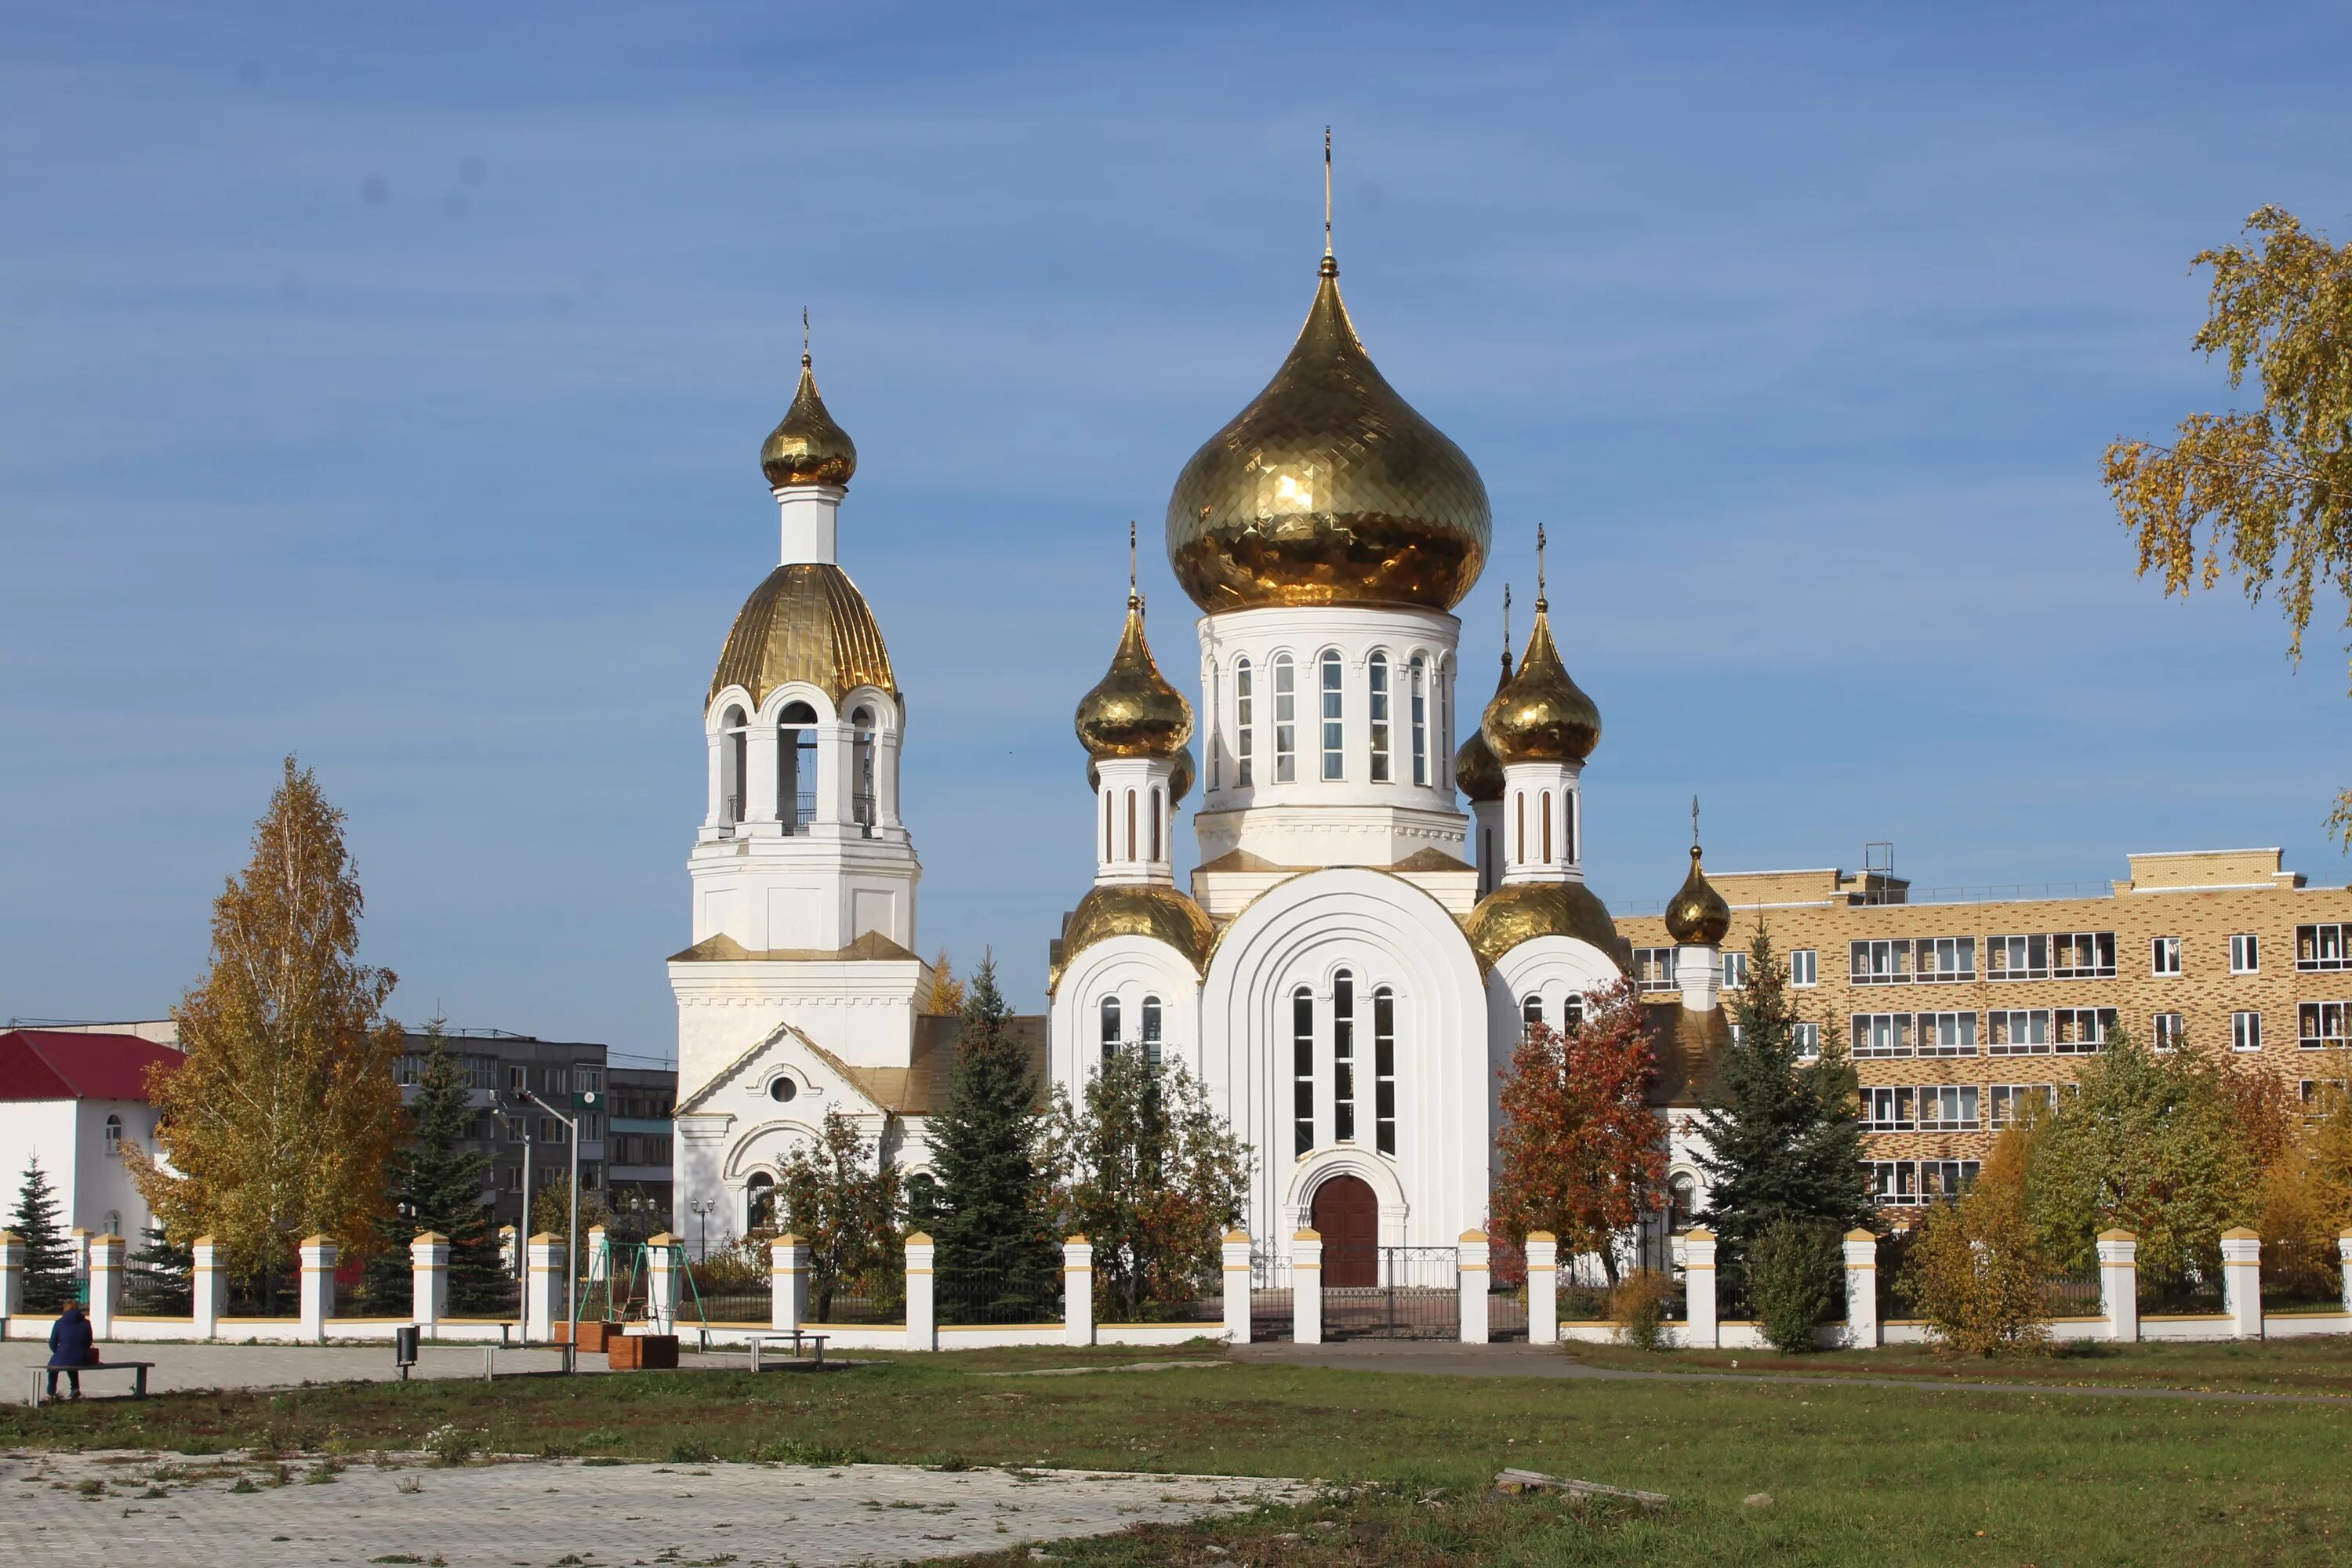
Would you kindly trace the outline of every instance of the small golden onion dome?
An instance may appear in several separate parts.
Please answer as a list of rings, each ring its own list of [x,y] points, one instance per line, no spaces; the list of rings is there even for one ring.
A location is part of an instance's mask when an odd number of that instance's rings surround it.
[[[1273,605],[1406,605],[1449,610],[1469,591],[1483,567],[1491,541],[1491,509],[1482,479],[1465,454],[1398,395],[1376,369],[1355,333],[1338,288],[1336,262],[1327,254],[1310,313],[1288,357],[1259,395],[1193,455],[1176,480],[1165,518],[1168,554],[1179,584],[1202,610],[1211,612]]]
[[[1549,633],[1546,601],[1538,598],[1533,628],[1516,675],[1507,681],[1485,710],[1479,731],[1501,765],[1532,762],[1582,763],[1601,738],[1601,721],[1596,705],[1569,677]]]
[[[1577,938],[1600,950],[1623,969],[1628,963],[1612,919],[1598,896],[1580,882],[1506,883],[1484,897],[1464,921],[1465,931],[1482,965],[1489,969],[1507,953],[1525,942],[1548,934]]]
[[[811,484],[847,485],[856,469],[856,451],[850,437],[829,415],[818,393],[810,356],[804,352],[797,391],[785,416],[766,439],[761,453],[762,472],[772,488]]]
[[[1093,944],[1120,935],[1143,935],[1161,942],[1178,950],[1197,973],[1204,973],[1217,934],[1213,921],[1193,900],[1173,887],[1155,884],[1097,885],[1087,892],[1066,921],[1049,977],[1049,992],[1055,988],[1070,961]]]
[[[1505,781],[1501,765],[1486,742],[1482,731],[1475,728],[1455,754],[1454,768],[1455,781],[1466,798],[1474,803],[1499,801],[1505,793]],[[1505,649],[1496,694],[1507,688],[1513,673],[1509,651]]]
[[[1695,844],[1690,850],[1690,869],[1684,883],[1666,908],[1664,923],[1669,935],[1676,944],[1717,945],[1729,929],[1732,915],[1727,901],[1709,883],[1703,871],[1701,847]]]
[[[1126,626],[1108,673],[1079,702],[1074,721],[1077,737],[1093,759],[1170,756],[1181,751],[1192,736],[1195,721],[1189,704],[1160,673],[1147,644],[1142,599],[1130,592]]]
[[[746,602],[726,640],[709,692],[712,699],[730,684],[746,688],[755,707],[779,686],[800,680],[817,686],[837,701],[857,687],[868,686],[897,694],[895,677],[881,633],[863,595],[838,565],[802,562],[778,566]]]

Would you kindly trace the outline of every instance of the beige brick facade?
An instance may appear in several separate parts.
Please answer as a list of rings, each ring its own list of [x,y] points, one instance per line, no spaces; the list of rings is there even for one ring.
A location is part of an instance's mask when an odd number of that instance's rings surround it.
[[[2352,968],[2323,934],[2298,950],[2299,928],[2352,925],[2352,889],[2307,887],[2273,849],[2129,856],[2130,876],[2105,896],[1911,902],[1904,881],[1824,870],[1709,875],[1735,912],[1725,952],[1743,953],[1760,920],[1784,959],[1806,951],[1815,955],[1816,983],[1795,992],[1801,1016],[1843,1031],[1869,1105],[1872,1089],[1911,1090],[1909,1097],[1876,1097],[1886,1127],[1865,1137],[1870,1159],[1885,1162],[1979,1161],[1991,1145],[1999,1120],[1994,1086],[2065,1085],[2097,1045],[2078,1036],[2096,1031],[2104,1010],[2141,1040],[2158,1036],[2157,1016],[2176,1014],[2189,1041],[2231,1050],[2239,1013],[2259,1016],[2260,1049],[2233,1058],[2261,1061],[2293,1082],[2352,1077],[2340,1051],[2298,1044],[2303,1004],[2352,1004]],[[1619,918],[1617,929],[1637,950],[1668,945],[1661,916]],[[2157,939],[2177,939],[2179,973],[2158,973]],[[2233,937],[2255,939],[2252,971],[2232,972]],[[1949,1087],[1977,1089],[1974,1106],[1918,1091]],[[2011,955],[2044,967],[2006,979]],[[2340,1039],[2344,1026],[2329,1015],[2326,1032]],[[2098,963],[2112,941],[2113,973]],[[1947,980],[1938,964],[1969,966]]]

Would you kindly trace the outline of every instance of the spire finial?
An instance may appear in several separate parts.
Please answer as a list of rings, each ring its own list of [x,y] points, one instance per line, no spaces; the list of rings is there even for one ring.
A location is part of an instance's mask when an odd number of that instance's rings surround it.
[[[1693,850],[1695,857],[1699,850],[1699,797],[1695,794],[1692,798],[1691,806],[1691,816],[1693,837]]]
[[[1131,610],[1139,607],[1140,603],[1138,588],[1137,547],[1137,523],[1130,519],[1129,531],[1129,606]]]
[[[1326,125],[1324,142],[1324,174],[1326,258],[1333,256],[1332,235],[1332,143],[1331,126]]]
[[[1541,615],[1547,612],[1545,552],[1547,542],[1545,525],[1539,522],[1538,529],[1537,547],[1538,560],[1538,588],[1537,613]]]
[[[1503,658],[1506,664],[1509,663],[1511,653],[1510,613],[1512,602],[1512,587],[1506,582],[1503,594]]]
[[[808,308],[804,305],[803,312],[803,347],[802,362],[804,368],[810,366],[812,363],[810,349],[810,313]]]

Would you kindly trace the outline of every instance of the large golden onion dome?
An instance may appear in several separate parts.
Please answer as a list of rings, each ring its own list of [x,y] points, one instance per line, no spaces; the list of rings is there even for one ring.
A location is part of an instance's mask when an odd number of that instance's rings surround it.
[[[1538,598],[1535,623],[1517,674],[1505,683],[1485,710],[1479,731],[1499,763],[1506,767],[1517,762],[1582,763],[1596,746],[1601,731],[1597,706],[1569,677],[1549,630],[1547,600]]]
[[[746,688],[755,707],[779,687],[796,680],[816,685],[837,702],[854,689],[867,685],[897,695],[895,677],[882,635],[862,594],[836,564],[798,562],[778,566],[747,600],[726,640],[709,692],[712,699],[730,684]]]
[[[1259,395],[1193,455],[1175,482],[1166,515],[1167,547],[1176,578],[1198,605],[1211,612],[1275,605],[1405,605],[1448,610],[1469,592],[1491,545],[1491,510],[1482,479],[1462,450],[1408,405],[1380,374],[1356,335],[1338,288],[1336,261],[1327,253],[1310,313],[1288,357]]]
[[[799,384],[787,414],[764,442],[761,454],[762,472],[772,488],[810,484],[846,485],[856,469],[856,453],[854,442],[828,413],[818,392],[809,354],[803,352]]]
[[[1728,931],[1732,916],[1727,901],[1707,880],[1703,870],[1701,847],[1695,843],[1690,851],[1690,869],[1684,883],[1666,908],[1664,922],[1669,937],[1678,944],[1717,945]]]
[[[1197,973],[1204,973],[1217,934],[1213,921],[1193,900],[1171,885],[1147,884],[1101,884],[1090,889],[1066,921],[1048,980],[1049,993],[1055,989],[1071,960],[1094,944],[1118,935],[1144,935],[1164,942],[1181,952]]]
[[[1454,755],[1454,776],[1465,797],[1474,803],[1499,801],[1505,794],[1505,780],[1501,766],[1479,729],[1474,729]],[[1509,685],[1512,676],[1511,656],[1506,647],[1497,688],[1497,695]]]
[[[1108,673],[1078,703],[1075,719],[1076,733],[1092,759],[1170,756],[1183,752],[1193,732],[1194,720],[1191,706],[1160,674],[1147,645],[1142,598],[1130,591],[1125,628]]]
[[[1489,969],[1510,951],[1527,942],[1548,934],[1578,938],[1605,953],[1623,970],[1628,963],[1623,943],[1603,902],[1584,884],[1580,882],[1507,882],[1484,897],[1464,921],[1465,931],[1482,965]]]

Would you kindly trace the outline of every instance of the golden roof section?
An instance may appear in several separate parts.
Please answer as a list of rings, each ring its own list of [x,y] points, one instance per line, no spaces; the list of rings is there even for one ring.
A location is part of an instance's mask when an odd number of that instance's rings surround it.
[[[1260,395],[1194,454],[1176,480],[1165,518],[1169,558],[1179,582],[1204,612],[1272,605],[1401,604],[1448,610],[1468,592],[1483,567],[1491,542],[1491,508],[1482,480],[1465,453],[1396,394],[1373,364],[1353,329],[1337,284],[1337,264],[1327,253],[1310,312],[1290,353]]]
[[[1695,843],[1690,851],[1690,868],[1685,882],[1667,906],[1664,916],[1666,931],[1676,944],[1717,945],[1730,928],[1731,911],[1727,901],[1707,880],[1703,870],[1701,847]]]
[[[1501,765],[1480,729],[1474,729],[1456,752],[1454,768],[1455,782],[1467,800],[1475,803],[1500,801],[1505,792],[1505,782]],[[1512,678],[1512,663],[1507,647],[1503,653],[1496,693],[1498,697],[1509,685]]]
[[[1485,711],[1480,727],[1481,735],[1501,765],[1530,762],[1582,763],[1597,744],[1601,731],[1597,706],[1569,677],[1549,631],[1547,601],[1538,597],[1534,626],[1517,673],[1505,682]]]
[[[1189,704],[1160,673],[1146,640],[1142,600],[1130,593],[1124,631],[1107,675],[1080,700],[1074,719],[1076,736],[1093,759],[1164,757],[1181,752],[1192,738],[1195,721]]]
[[[779,687],[798,680],[817,686],[836,701],[859,686],[871,686],[897,695],[895,678],[883,637],[862,595],[838,565],[800,562],[779,566],[747,600],[727,638],[709,692],[712,699],[728,685],[743,685],[755,706]]]
[[[1506,883],[1484,897],[1464,921],[1465,931],[1483,967],[1490,968],[1511,950],[1527,942],[1548,934],[1579,939],[1606,953],[1623,969],[1627,962],[1613,921],[1601,900],[1581,882]]]
[[[816,388],[811,357],[804,352],[797,391],[785,416],[765,440],[761,454],[762,472],[772,488],[808,484],[846,485],[856,469],[856,452],[851,438],[829,415]]]
[[[1064,925],[1056,961],[1049,974],[1049,993],[1055,988],[1069,962],[1088,947],[1113,937],[1137,934],[1159,940],[1181,952],[1197,972],[1203,973],[1217,933],[1209,917],[1191,897],[1171,887],[1154,884],[1097,885],[1087,893]]]

